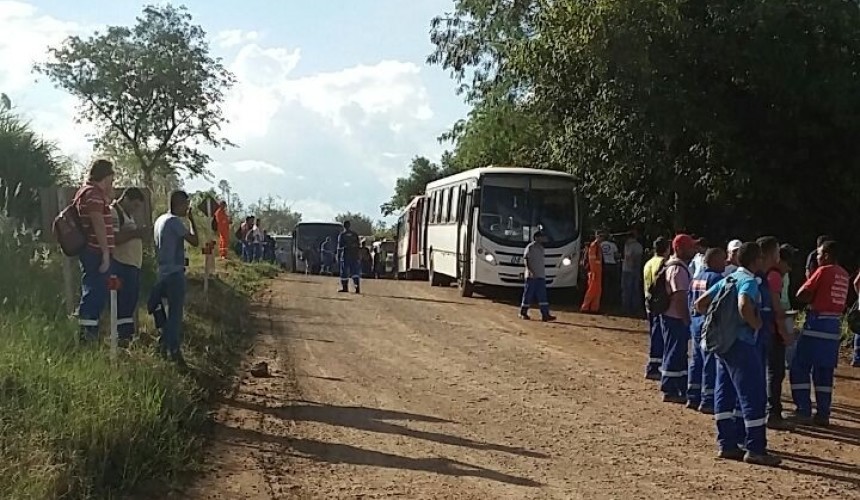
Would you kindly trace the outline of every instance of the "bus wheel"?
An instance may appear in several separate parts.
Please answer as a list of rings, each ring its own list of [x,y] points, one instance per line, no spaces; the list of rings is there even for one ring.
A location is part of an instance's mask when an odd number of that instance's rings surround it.
[[[467,298],[472,297],[474,292],[474,285],[467,279],[461,278],[458,284],[461,296]]]

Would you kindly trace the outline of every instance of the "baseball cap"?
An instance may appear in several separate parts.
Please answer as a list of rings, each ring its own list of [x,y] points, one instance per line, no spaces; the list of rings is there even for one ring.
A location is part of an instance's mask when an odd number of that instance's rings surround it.
[[[740,249],[743,244],[740,240],[736,239],[730,241],[727,247],[727,253],[731,254],[733,252]]]
[[[674,237],[672,243],[672,247],[675,252],[681,249],[687,248],[691,248],[695,246],[695,241],[692,237],[687,234],[679,234]]]

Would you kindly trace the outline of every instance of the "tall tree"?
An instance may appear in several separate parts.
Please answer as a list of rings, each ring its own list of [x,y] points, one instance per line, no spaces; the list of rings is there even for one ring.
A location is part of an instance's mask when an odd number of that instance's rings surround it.
[[[346,212],[336,216],[335,220],[338,222],[350,221],[352,230],[359,235],[364,236],[370,236],[374,234],[374,223],[371,217],[364,214],[358,213]]]
[[[171,172],[183,171],[193,176],[203,174],[210,159],[202,147],[224,148],[233,145],[219,133],[224,120],[222,109],[225,92],[234,82],[234,77],[217,58],[210,57],[205,31],[194,23],[186,8],[167,5],[146,6],[134,27],[112,26],[87,38],[71,36],[61,46],[50,49],[51,61],[36,66],[36,70],[79,99],[81,116],[100,128],[97,145],[120,145],[130,150],[139,163],[145,184],[151,188],[159,169]]]

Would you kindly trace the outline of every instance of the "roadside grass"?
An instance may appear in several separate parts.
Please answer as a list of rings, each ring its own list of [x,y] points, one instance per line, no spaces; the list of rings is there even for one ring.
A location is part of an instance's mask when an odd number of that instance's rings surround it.
[[[251,337],[243,326],[250,296],[277,269],[264,265],[251,266],[228,262],[219,266],[220,277],[211,281],[207,300],[202,296],[201,257],[191,258],[184,347],[191,369],[185,373],[155,356],[153,328],[149,318],[141,314],[143,334],[128,353],[112,362],[105,344],[87,349],[76,345],[77,324],[66,316],[62,305],[59,260],[24,232],[11,238],[8,226],[0,229],[0,263],[5,278],[0,281],[0,400],[0,498],[118,498],[154,485],[163,487],[197,466],[207,420],[208,402],[237,364]]]

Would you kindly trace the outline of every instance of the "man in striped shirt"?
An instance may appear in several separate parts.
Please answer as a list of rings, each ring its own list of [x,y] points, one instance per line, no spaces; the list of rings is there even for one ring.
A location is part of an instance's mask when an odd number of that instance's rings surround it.
[[[98,340],[99,320],[108,299],[108,280],[112,262],[112,254],[114,246],[114,225],[110,202],[113,195],[113,185],[114,173],[112,163],[106,160],[96,160],[90,167],[86,183],[80,188],[75,196],[74,203],[80,219],[82,228],[87,237],[87,246],[81,253],[79,257],[82,272],[81,296],[78,311],[81,339],[85,342]]]

